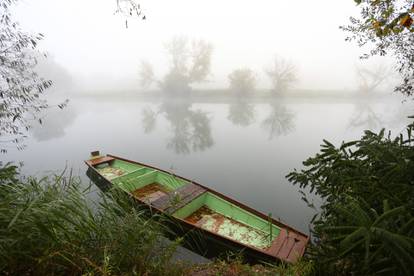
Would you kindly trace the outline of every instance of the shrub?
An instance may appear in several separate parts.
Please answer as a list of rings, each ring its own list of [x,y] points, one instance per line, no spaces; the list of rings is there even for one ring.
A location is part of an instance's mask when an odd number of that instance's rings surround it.
[[[304,162],[305,169],[292,172],[286,177],[295,184],[299,184],[301,189],[309,189],[322,198],[323,202],[320,213],[313,220],[313,227],[312,231],[316,243],[310,248],[310,257],[315,260],[321,274],[366,274],[410,275],[414,273],[414,160],[413,134],[414,123],[407,126],[407,133],[391,139],[391,133],[385,134],[385,130],[381,130],[378,134],[368,131],[360,140],[344,143],[338,148],[325,140],[320,153]]]

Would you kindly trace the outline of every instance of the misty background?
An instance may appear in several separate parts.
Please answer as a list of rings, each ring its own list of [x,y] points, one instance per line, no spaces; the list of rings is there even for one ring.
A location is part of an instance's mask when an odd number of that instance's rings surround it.
[[[348,23],[349,17],[358,13],[353,1],[330,1],[326,0],[306,1],[182,1],[140,1],[142,8],[146,15],[146,21],[136,18],[130,18],[126,29],[124,17],[114,14],[117,5],[115,0],[64,1],[34,0],[20,2],[15,14],[18,20],[25,29],[43,33],[45,37],[40,46],[49,56],[73,78],[77,91],[82,90],[137,89],[139,86],[138,75],[141,59],[152,63],[156,75],[164,75],[168,68],[168,57],[166,56],[165,43],[175,36],[181,36],[208,41],[213,45],[211,72],[206,82],[199,85],[200,88],[224,88],[228,86],[227,76],[236,68],[249,67],[258,74],[258,88],[269,88],[270,82],[263,74],[264,68],[270,65],[275,55],[283,57],[293,62],[298,68],[298,82],[295,87],[299,89],[351,91],[357,89],[355,67],[362,66],[359,57],[364,51],[351,43],[344,42],[346,34],[338,28]],[[383,57],[363,62],[363,67],[381,64],[391,67],[393,63]],[[386,88],[392,87],[392,83],[386,83]]]

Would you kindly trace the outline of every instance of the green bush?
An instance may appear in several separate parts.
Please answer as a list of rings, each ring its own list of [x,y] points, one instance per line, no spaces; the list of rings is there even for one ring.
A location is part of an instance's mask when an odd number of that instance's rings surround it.
[[[302,193],[309,190],[322,198],[323,203],[319,214],[314,217],[312,233],[315,241],[309,251],[309,255],[315,262],[320,274],[361,275],[377,274],[394,275],[414,275],[414,159],[413,134],[414,124],[409,124],[406,133],[391,139],[391,133],[382,130],[377,134],[367,130],[360,140],[344,143],[338,148],[325,140],[320,153],[304,162],[305,169],[291,172],[287,177],[292,183],[301,185]]]

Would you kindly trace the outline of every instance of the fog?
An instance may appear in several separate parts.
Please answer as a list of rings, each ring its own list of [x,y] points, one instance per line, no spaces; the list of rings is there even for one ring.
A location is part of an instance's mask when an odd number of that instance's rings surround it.
[[[140,0],[146,19],[116,15],[116,0],[63,1],[42,0],[20,1],[13,13],[24,29],[46,35],[38,47],[47,54],[47,58],[40,57],[36,70],[42,76],[53,81],[53,87],[44,94],[51,106],[40,113],[43,123],[29,127],[25,150],[10,149],[6,159],[24,162],[23,173],[30,175],[71,168],[86,181],[84,161],[92,150],[96,150],[153,165],[194,180],[236,199],[264,213],[270,213],[305,232],[315,211],[310,210],[302,200],[297,187],[286,181],[286,175],[296,168],[300,169],[304,160],[318,152],[323,138],[335,144],[360,138],[364,130],[378,131],[384,127],[399,134],[409,122],[408,115],[412,115],[412,101],[401,104],[402,97],[392,93],[395,80],[391,59],[387,58],[358,59],[367,50],[345,41],[346,34],[338,28],[359,12],[353,1],[215,1],[178,0],[174,1]],[[61,110],[56,104],[67,97],[70,104]]]
[[[356,67],[383,64],[390,66],[390,61],[383,59],[360,62],[359,57],[364,51],[351,43],[345,41],[346,34],[339,29],[340,25],[348,24],[349,16],[357,15],[358,11],[353,1],[330,1],[326,0],[304,1],[194,1],[187,0],[167,1],[139,1],[147,20],[135,17],[128,19],[128,29],[123,16],[114,14],[116,7],[116,0],[62,1],[42,0],[20,1],[15,15],[25,29],[43,33],[45,37],[40,46],[61,66],[71,74],[79,90],[106,90],[139,89],[138,75],[140,61],[145,60],[153,65],[155,75],[160,76],[164,75],[168,69],[168,59],[164,44],[176,36],[184,36],[190,39],[201,39],[211,43],[213,47],[211,72],[206,81],[196,87],[211,89],[228,87],[228,75],[236,68],[251,68],[257,75],[257,88],[269,88],[270,84],[264,73],[264,69],[270,65],[275,55],[285,58],[295,64],[298,69],[298,80],[295,89],[328,90],[350,91],[357,88],[357,80]]]

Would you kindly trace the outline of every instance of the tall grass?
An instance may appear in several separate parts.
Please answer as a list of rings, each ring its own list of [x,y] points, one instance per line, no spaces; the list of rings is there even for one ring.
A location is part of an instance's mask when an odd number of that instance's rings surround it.
[[[89,274],[110,275],[114,274],[179,275],[184,274],[185,267],[177,264],[171,265],[171,257],[176,245],[166,246],[159,242],[164,230],[154,219],[145,217],[143,211],[132,207],[128,198],[119,193],[101,194],[101,203],[93,203],[86,197],[91,188],[82,189],[79,180],[68,175],[53,176],[39,180],[33,178],[18,180],[16,167],[8,165],[0,169],[0,273],[16,275],[25,274]]]

